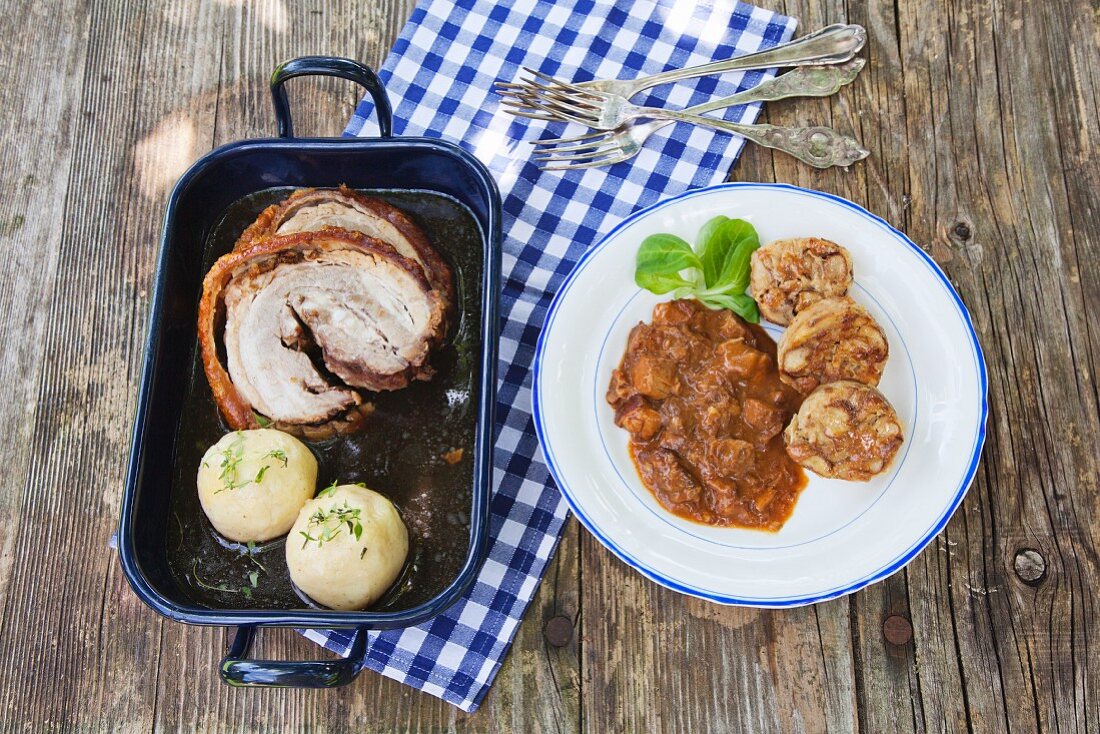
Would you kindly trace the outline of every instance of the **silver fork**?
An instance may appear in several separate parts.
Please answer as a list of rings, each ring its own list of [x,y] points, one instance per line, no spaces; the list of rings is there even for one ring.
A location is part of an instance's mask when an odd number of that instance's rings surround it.
[[[864,46],[867,31],[860,25],[834,24],[790,42],[762,51],[708,64],[665,72],[632,80],[594,80],[575,84],[558,80],[551,76],[525,67],[524,71],[543,81],[523,80],[519,82],[497,82],[496,86],[498,93],[507,94],[527,92],[540,95],[545,88],[559,85],[615,94],[628,99],[638,93],[651,87],[690,78],[727,72],[778,67],[831,65],[848,61]]]
[[[631,120],[639,118],[664,118],[665,109],[634,105],[621,95],[590,90],[574,85],[568,85],[569,89],[553,89],[541,96],[511,95],[502,104],[516,108],[512,114],[525,117],[578,123],[597,130],[612,130]],[[796,97],[823,97],[831,95],[854,80],[865,64],[865,59],[855,58],[841,65],[825,67],[803,67],[766,81],[756,87],[683,110],[688,113],[699,114],[737,105]]]
[[[745,124],[720,120],[679,111],[661,110],[664,119],[643,123],[631,121],[614,130],[597,132],[570,138],[549,139],[536,142],[535,157],[543,170],[571,170],[604,166],[628,160],[639,153],[648,138],[659,130],[677,121],[682,121],[741,136],[760,145],[785,152],[815,167],[847,166],[867,157],[870,153],[855,140],[824,126],[784,128],[768,124]]]

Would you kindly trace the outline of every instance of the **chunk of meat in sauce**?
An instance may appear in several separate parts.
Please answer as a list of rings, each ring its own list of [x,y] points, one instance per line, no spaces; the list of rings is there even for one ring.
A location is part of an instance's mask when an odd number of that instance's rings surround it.
[[[631,382],[640,393],[648,397],[656,399],[664,399],[676,393],[679,387],[679,380],[676,373],[676,364],[671,360],[649,355],[641,355],[633,364],[628,372]]]
[[[681,447],[686,436],[694,427],[694,415],[689,412],[684,401],[674,397],[661,402],[658,409],[662,417],[662,421],[665,429],[660,438],[661,444],[674,449]]]
[[[743,338],[738,338],[725,341],[718,345],[715,350],[716,357],[720,360],[726,372],[733,380],[744,380],[755,374],[765,371],[768,365],[768,356],[764,353],[747,344]]]
[[[688,323],[697,312],[684,299],[660,303],[655,306],[652,315],[654,325],[682,325]]]
[[[662,419],[660,414],[655,410],[647,405],[644,397],[639,394],[635,394],[622,403],[616,411],[616,424],[641,439],[647,440],[655,436],[662,426]]]
[[[683,467],[675,453],[666,449],[636,451],[633,455],[636,463],[643,476],[665,488],[665,496],[668,501],[675,504],[693,502],[700,496],[700,486]]]
[[[758,439],[765,443],[782,431],[787,420],[790,416],[780,409],[761,400],[754,398],[749,398],[744,401],[741,417],[745,424],[757,434]]]
[[[732,424],[738,417],[741,411],[739,404],[722,393],[711,393],[708,397],[708,403],[701,417],[701,426],[704,432],[712,436],[719,436],[728,432]]]
[[[639,323],[632,331],[619,368],[614,370],[606,398],[615,410],[616,423],[631,433],[630,452],[644,484],[667,509],[682,517],[704,523],[777,530],[788,517],[806,478],[800,467],[787,456],[780,433],[802,399],[798,392],[780,381],[776,365],[776,345],[763,329],[746,323],[729,310],[711,310],[694,300],[684,299],[660,304],[653,309],[653,324]]]
[[[607,394],[607,399],[608,403],[615,405],[620,402],[624,401],[636,393],[636,391],[621,370],[615,369],[612,373],[612,377]]]
[[[755,461],[755,450],[752,444],[744,440],[725,438],[710,443],[709,450],[712,466],[719,475],[732,476],[743,475],[754,467]]]
[[[695,345],[692,341],[684,341],[682,329],[672,326],[650,325],[640,323],[631,332],[628,342],[628,350],[662,355],[664,357],[675,360],[687,358]]]

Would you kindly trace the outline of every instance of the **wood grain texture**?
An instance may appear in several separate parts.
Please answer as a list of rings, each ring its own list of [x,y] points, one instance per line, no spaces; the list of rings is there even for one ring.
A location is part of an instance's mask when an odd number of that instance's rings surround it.
[[[214,674],[227,641],[225,631],[163,622],[131,593],[106,542],[115,529],[160,222],[168,190],[187,165],[217,144],[274,133],[266,80],[276,61],[308,53],[335,53],[378,65],[411,11],[413,0],[157,0],[146,3],[17,2],[0,20],[8,52],[0,55],[0,106],[9,124],[0,141],[0,336],[0,380],[8,389],[0,413],[8,432],[5,479],[0,489],[0,726],[22,731],[713,732],[1100,731],[1096,589],[1100,584],[1100,386],[1100,201],[1100,12],[1087,2],[762,0],[760,4],[799,17],[802,31],[845,20],[868,27],[867,69],[836,98],[772,103],[765,118],[775,124],[825,123],[862,140],[874,155],[849,171],[816,171],[765,149],[748,147],[731,179],[790,182],[835,193],[858,202],[902,229],[941,263],[971,310],[988,360],[991,410],[985,455],[975,485],[945,532],[905,570],[855,595],[805,609],[776,612],[718,607],[666,591],[627,569],[573,521],[482,710],[473,716],[370,672],[334,692],[230,690]],[[297,79],[289,85],[296,127],[301,134],[336,135],[360,96],[351,84]],[[256,655],[300,660],[326,654],[290,630],[264,631]],[[913,638],[888,641],[882,628],[888,616],[910,621]],[[554,617],[574,632],[550,645],[543,627]],[[1045,572],[1031,572],[1037,552]]]

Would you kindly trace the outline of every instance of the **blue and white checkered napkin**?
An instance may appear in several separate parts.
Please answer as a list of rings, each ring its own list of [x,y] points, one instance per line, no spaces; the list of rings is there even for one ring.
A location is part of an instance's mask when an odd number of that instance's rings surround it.
[[[537,341],[550,301],[579,257],[600,236],[633,211],[688,189],[722,181],[741,150],[742,140],[677,123],[654,136],[635,159],[609,167],[568,172],[542,172],[530,161],[530,140],[583,133],[575,126],[517,119],[506,113],[491,87],[496,80],[514,81],[523,65],[566,79],[628,78],[727,58],[784,42],[793,35],[795,20],[730,0],[563,0],[555,1],[423,0],[417,7],[379,73],[395,106],[395,135],[438,137],[457,142],[483,160],[497,179],[503,198],[503,279],[498,418],[489,556],[473,589],[447,612],[417,627],[380,632],[370,637],[368,667],[471,711],[476,710],[503,659],[557,544],[568,511],[545,466],[535,436],[531,413],[531,367]],[[769,73],[753,72],[710,77],[659,87],[643,103],[681,108],[759,84]],[[347,135],[376,135],[371,104],[365,99],[348,126]],[[340,631],[311,630],[305,634],[335,652],[346,654],[350,635]],[[726,110],[726,120],[754,121],[759,105]]]

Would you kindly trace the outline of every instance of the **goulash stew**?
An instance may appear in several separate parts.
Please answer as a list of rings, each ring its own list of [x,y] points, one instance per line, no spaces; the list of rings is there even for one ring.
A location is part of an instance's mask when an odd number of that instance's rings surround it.
[[[680,517],[715,526],[736,526],[776,531],[786,522],[806,481],[803,471],[785,452],[782,431],[801,404],[802,396],[778,379],[775,344],[761,327],[747,323],[727,309],[712,310],[691,298],[657,304],[650,324],[640,323],[632,330],[620,367],[614,370],[606,399],[615,410],[615,423],[631,433],[630,452],[642,480],[663,506]]]

